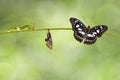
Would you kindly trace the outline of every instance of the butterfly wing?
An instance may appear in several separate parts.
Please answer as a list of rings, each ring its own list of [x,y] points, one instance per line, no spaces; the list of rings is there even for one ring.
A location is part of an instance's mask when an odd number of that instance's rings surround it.
[[[108,28],[106,25],[100,25],[96,26],[92,28],[91,28],[89,33],[93,34],[91,35],[96,35],[98,38],[102,36],[104,32],[106,32]]]
[[[84,44],[92,44],[96,42],[97,38],[98,36],[98,38],[101,37],[104,32],[107,31],[108,27],[105,25],[100,25],[96,26],[90,29],[86,35],[85,37]]]
[[[74,37],[77,41],[82,42],[85,35],[87,29],[85,25],[79,20],[76,18],[70,18],[71,26],[72,24],[72,29],[74,32]]]
[[[94,35],[90,33],[88,33],[88,35],[87,33],[84,41],[84,44],[88,44],[89,45],[95,43],[97,39],[97,36]]]
[[[79,19],[75,18],[70,18],[70,20],[72,27],[73,31],[79,31],[80,30],[85,31],[86,29],[86,27]]]

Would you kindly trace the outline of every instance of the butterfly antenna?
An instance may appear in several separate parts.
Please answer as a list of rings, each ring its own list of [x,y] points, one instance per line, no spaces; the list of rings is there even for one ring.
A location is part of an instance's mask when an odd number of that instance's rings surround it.
[[[82,16],[85,21],[87,24],[88,26],[88,23],[85,17],[83,16]]]
[[[92,25],[94,18],[94,14],[91,18],[90,22]]]

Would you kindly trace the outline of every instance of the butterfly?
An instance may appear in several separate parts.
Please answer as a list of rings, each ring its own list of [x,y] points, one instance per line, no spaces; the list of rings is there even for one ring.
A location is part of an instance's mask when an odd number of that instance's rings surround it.
[[[53,50],[53,43],[51,34],[49,30],[48,30],[47,34],[47,38],[45,38],[46,46],[51,50]]]
[[[75,18],[70,18],[70,22],[72,26],[72,29],[74,33],[73,32],[74,37],[77,41],[82,42],[83,40],[84,44],[89,44],[87,45],[94,44],[96,42],[97,38],[100,38],[103,34],[106,30],[107,32],[108,27],[105,25],[98,25],[91,28],[89,27],[91,26],[86,27],[85,24],[82,23],[79,19]]]

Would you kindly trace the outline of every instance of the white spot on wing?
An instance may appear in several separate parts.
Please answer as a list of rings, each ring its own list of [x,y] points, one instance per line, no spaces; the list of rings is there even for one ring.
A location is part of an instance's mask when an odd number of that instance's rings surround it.
[[[89,34],[86,35],[89,37],[95,37],[93,35]]]
[[[97,34],[98,33],[101,31],[97,30]]]
[[[93,32],[92,36],[93,34],[94,36],[98,33],[94,32]]]
[[[77,24],[76,27],[77,28],[80,26]]]
[[[77,29],[80,31],[83,29],[79,28]]]
[[[103,28],[101,25],[100,27],[101,31]]]
[[[77,20],[74,22],[77,23],[79,21]]]
[[[85,32],[81,31],[78,32],[81,33],[83,35],[85,35]]]

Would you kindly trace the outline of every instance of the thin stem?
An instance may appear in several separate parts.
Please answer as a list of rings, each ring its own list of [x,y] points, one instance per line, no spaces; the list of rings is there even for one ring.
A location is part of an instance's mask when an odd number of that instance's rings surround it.
[[[6,34],[13,33],[26,32],[41,31],[48,30],[48,29],[51,30],[72,30],[72,28],[42,28],[40,29],[29,30],[17,31],[13,31],[7,32],[9,31],[0,32],[0,34]]]
[[[37,29],[33,31],[39,31],[46,30],[50,29],[48,30],[72,30],[72,28],[45,28],[41,29]]]
[[[29,30],[17,31],[13,31],[7,32],[9,31],[0,32],[0,34],[4,34],[15,33],[23,32],[27,32],[40,31],[44,31],[49,29],[50,30],[72,30],[72,28],[43,28],[39,29]],[[120,38],[120,35],[108,33],[106,31],[105,35],[106,34],[112,37]]]

